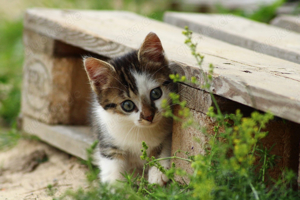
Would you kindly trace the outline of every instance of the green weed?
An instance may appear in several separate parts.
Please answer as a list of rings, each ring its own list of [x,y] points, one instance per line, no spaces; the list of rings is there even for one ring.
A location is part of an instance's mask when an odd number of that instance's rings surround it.
[[[56,185],[49,184],[46,188],[47,195],[50,196],[54,196],[54,194],[55,194],[57,190]]]
[[[0,127],[0,151],[4,151],[8,150],[16,145],[20,139],[31,140],[40,140],[37,136],[25,134],[26,133],[20,133],[22,132],[17,129],[16,123],[13,123],[11,127],[10,128],[6,128]],[[42,159],[41,162],[44,162]]]
[[[11,125],[15,119],[19,112],[20,108],[20,97],[21,99],[20,91],[22,72],[21,68],[23,60],[23,51],[21,35],[22,33],[22,21],[16,22],[6,22],[0,25],[0,30],[1,34],[0,41],[1,45],[0,50],[0,109],[0,123],[7,125]]]
[[[86,150],[87,156],[87,160],[82,160],[82,163],[86,165],[88,165],[87,166],[89,170],[86,175],[87,179],[90,183],[97,179],[98,177],[99,172],[100,172],[98,168],[93,165],[93,154],[97,146],[98,142],[99,141],[95,141],[91,146],[91,147]]]
[[[16,145],[19,140],[21,137],[21,136],[20,132],[16,129],[16,125],[13,125],[12,128],[8,129],[0,128],[0,151],[7,150]]]

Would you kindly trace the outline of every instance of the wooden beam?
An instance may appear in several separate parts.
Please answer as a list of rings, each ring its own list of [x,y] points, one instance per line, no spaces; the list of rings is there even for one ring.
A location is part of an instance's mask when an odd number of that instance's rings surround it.
[[[86,149],[89,148],[96,139],[91,132],[89,127],[83,126],[76,126],[54,125],[48,125],[26,116],[23,116],[23,129],[26,133],[33,134],[37,136],[44,141],[66,152],[76,156],[83,159],[87,159]]]
[[[164,17],[164,21],[170,24],[183,28],[187,26],[194,32],[211,37],[236,45],[265,54],[300,64],[300,35],[283,29],[236,16],[232,15],[208,14],[189,13],[167,12]]]
[[[272,20],[271,24],[278,27],[286,29],[289,31],[292,31],[300,33],[300,15],[296,16],[288,15],[277,16],[274,20]]]

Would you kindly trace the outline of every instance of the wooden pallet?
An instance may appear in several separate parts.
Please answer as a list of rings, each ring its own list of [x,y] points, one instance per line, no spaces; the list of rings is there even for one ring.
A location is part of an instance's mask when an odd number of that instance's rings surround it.
[[[84,77],[85,73],[82,69],[80,57],[84,55],[92,55],[106,59],[121,55],[134,49],[138,49],[146,35],[151,31],[155,32],[160,38],[168,58],[175,63],[172,67],[173,71],[188,78],[195,76],[199,82],[203,83],[201,72],[188,48],[184,43],[185,38],[182,34],[182,29],[128,12],[103,11],[99,12],[92,11],[59,10],[45,9],[31,9],[26,12],[24,23],[24,36],[26,52],[26,58],[24,68],[24,74],[22,100],[22,113],[25,118],[23,128],[30,133],[37,134],[46,141],[72,154],[79,155],[71,146],[56,142],[60,137],[52,138],[45,129],[54,130],[60,124],[78,126],[86,123],[86,116],[79,119],[75,115],[79,114],[84,115],[88,105],[86,97],[89,90],[88,83]],[[276,129],[270,129],[270,140],[280,143],[279,150],[284,157],[278,167],[288,167],[297,171],[299,163],[298,159],[299,151],[299,138],[298,134],[300,119],[300,94],[294,91],[300,91],[300,65],[270,56],[265,55],[195,33],[194,37],[198,42],[197,51],[205,56],[203,67],[206,73],[209,68],[209,64],[213,63],[215,67],[213,77],[212,89],[222,110],[226,112],[232,112],[238,108],[248,113],[254,110],[269,111],[281,118],[285,119],[287,123],[272,122]],[[201,89],[201,85],[189,84],[179,84],[181,99],[187,101],[197,121],[211,130],[214,124],[205,114],[208,108],[213,105],[209,93]],[[201,133],[190,130],[182,130],[180,123],[174,123],[173,144],[173,152],[179,148],[191,150],[194,146],[192,153],[201,153],[201,146],[194,145],[193,140],[194,135],[201,138]],[[31,120],[40,122],[39,128],[33,129],[28,129],[28,124]],[[43,77],[44,83],[40,88],[35,84],[33,77]],[[80,133],[88,138],[87,144],[94,140],[84,132]],[[85,149],[87,145],[82,145],[77,142],[77,148]],[[34,107],[39,105],[43,111],[36,111]],[[72,98],[75,90],[78,98]],[[76,114],[78,106],[83,110]],[[36,37],[42,39],[34,44]],[[72,136],[67,140],[72,143]],[[77,73],[76,77],[72,73]]]

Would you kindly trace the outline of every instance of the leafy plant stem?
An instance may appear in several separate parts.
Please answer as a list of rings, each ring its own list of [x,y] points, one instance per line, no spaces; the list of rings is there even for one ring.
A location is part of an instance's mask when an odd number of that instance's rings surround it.
[[[212,92],[210,91],[209,90],[211,97],[211,98],[217,110],[217,112],[219,116],[223,116],[218,104]]]
[[[267,151],[264,151],[264,160],[262,168],[263,168],[262,182],[264,182],[265,178],[265,172],[267,167],[266,164],[267,155]]]
[[[256,149],[256,147],[257,143],[255,143],[252,150],[252,154],[251,152],[252,156],[253,156]],[[260,124],[260,126],[257,132],[258,134],[261,130],[262,126]]]
[[[155,159],[155,161],[150,161],[147,163],[145,164],[148,165],[156,161],[166,160],[173,159],[178,159],[183,160],[188,162],[192,162],[192,160],[191,159],[187,159],[175,156],[170,157],[164,158]]]
[[[259,196],[258,195],[256,190],[250,181],[249,180],[249,184],[252,190],[256,200],[260,200]]]

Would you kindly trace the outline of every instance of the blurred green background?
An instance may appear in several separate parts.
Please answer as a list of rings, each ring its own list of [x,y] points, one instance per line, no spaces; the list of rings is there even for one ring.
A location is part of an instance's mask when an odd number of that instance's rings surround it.
[[[22,21],[26,9],[34,7],[60,8],[69,9],[87,9],[104,10],[102,9],[127,10],[132,11],[162,21],[163,13],[168,10],[179,11],[208,11],[203,8],[199,7],[188,6],[183,4],[180,5],[171,0],[91,0],[87,1],[73,0],[18,0],[14,1],[4,0],[0,0],[0,14],[1,18],[0,25],[0,133],[12,126],[16,120],[20,110],[20,105],[22,77],[23,50],[22,39]],[[217,4],[214,11],[220,13],[231,13],[249,18],[257,21],[268,22],[275,16],[276,9],[285,2],[282,0],[278,0],[274,4],[266,6],[261,6],[254,12],[248,12],[241,10],[229,10]]]

